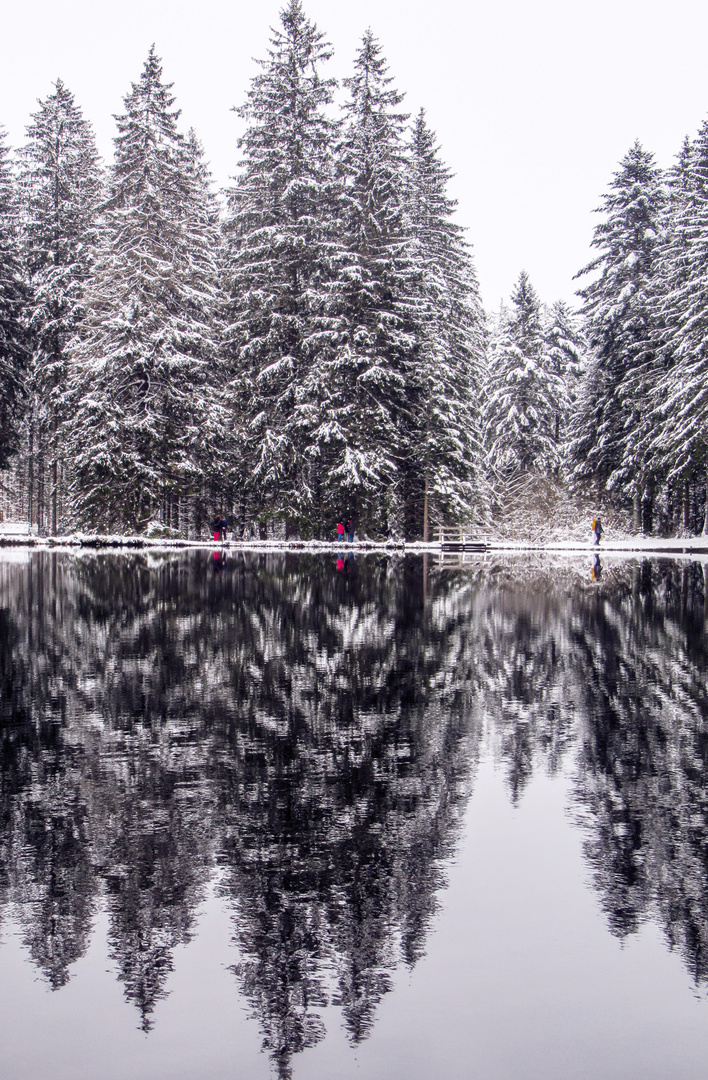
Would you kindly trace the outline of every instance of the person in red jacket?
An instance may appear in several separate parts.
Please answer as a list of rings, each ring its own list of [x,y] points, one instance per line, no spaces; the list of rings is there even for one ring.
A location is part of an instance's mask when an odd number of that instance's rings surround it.
[[[338,541],[342,541],[344,536],[345,531],[345,527],[342,521],[337,522],[337,537]]]

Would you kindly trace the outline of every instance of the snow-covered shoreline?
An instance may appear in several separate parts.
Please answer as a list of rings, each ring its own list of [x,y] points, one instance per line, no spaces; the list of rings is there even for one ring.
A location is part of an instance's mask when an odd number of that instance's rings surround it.
[[[331,541],[307,540],[269,540],[227,541],[219,545],[207,539],[193,540],[174,538],[76,533],[67,536],[45,537],[5,534],[0,529],[0,548],[63,549],[71,550],[82,549],[123,551],[146,550],[214,550],[275,553],[328,553],[346,550],[360,554],[393,552],[410,554],[423,553],[437,554],[462,552],[483,554],[493,552],[510,554],[528,552],[556,554],[593,553],[631,554],[639,552],[658,554],[708,554],[708,536],[662,538],[643,536],[604,539],[598,547],[592,541],[570,540],[541,543],[533,541],[512,541],[485,537],[478,540],[467,539],[463,542],[406,542],[394,539],[386,541],[355,540],[353,544]]]

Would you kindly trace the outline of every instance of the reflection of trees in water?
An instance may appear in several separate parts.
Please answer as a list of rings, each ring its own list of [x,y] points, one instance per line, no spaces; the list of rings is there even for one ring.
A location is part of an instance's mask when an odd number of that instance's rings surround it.
[[[607,596],[600,593],[583,603],[584,624],[575,641],[584,670],[582,739],[578,775],[578,799],[587,828],[586,851],[612,930],[621,936],[631,933],[647,918],[656,919],[664,929],[670,945],[680,951],[697,985],[708,981],[708,703],[703,574],[697,564],[645,563],[634,571],[623,589]]]
[[[330,1000],[340,1005],[352,1041],[366,1037],[397,962],[414,963],[420,955],[442,881],[441,860],[450,853],[473,768],[475,740],[457,664],[467,654],[465,610],[440,604],[424,611],[419,564],[377,562],[372,572],[336,577],[326,563],[274,559],[228,565],[218,577],[206,572],[202,559],[149,561],[142,557],[72,559],[38,556],[26,568],[0,563],[0,676],[2,680],[2,889],[16,903],[32,956],[56,987],[68,980],[70,965],[85,949],[99,897],[110,913],[109,942],[127,997],[139,1007],[146,1030],[171,968],[174,946],[189,939],[205,882],[217,863],[222,892],[232,905],[241,958],[237,975],[259,1018],[266,1044],[286,1076],[290,1054],[316,1042],[324,1032],[318,1010]]]
[[[470,644],[474,661],[475,708],[483,715],[496,757],[505,768],[511,799],[517,801],[535,767],[556,768],[572,743],[578,743],[574,798],[585,829],[585,853],[612,932],[622,937],[635,931],[644,919],[655,919],[663,928],[670,946],[679,950],[697,985],[708,983],[708,658],[704,568],[695,563],[649,562],[604,566],[601,585],[584,573],[521,559],[485,563],[466,577],[471,582],[470,615],[477,632]]]
[[[0,563],[0,904],[14,903],[31,957],[55,989],[67,982],[71,965],[86,949],[98,903],[109,910],[109,945],[127,996],[139,1009],[145,1029],[166,986],[176,944],[190,940],[204,886],[218,866],[220,889],[233,911],[238,981],[259,1020],[265,1046],[286,1077],[291,1056],[323,1037],[322,1007],[337,1004],[353,1044],[367,1037],[398,963],[413,965],[421,955],[473,776],[482,731],[504,769],[511,799],[518,802],[535,768],[554,771],[576,754],[575,799],[585,830],[586,855],[612,931],[625,936],[647,918],[658,919],[699,984],[707,978],[708,844],[706,653],[701,568],[667,563],[603,568],[602,582],[540,563],[500,561],[469,570],[435,572],[423,591],[420,560],[375,560],[342,577],[325,561],[274,557],[231,561],[215,576],[199,557],[160,560],[143,556],[69,558],[37,555],[25,566]]]
[[[568,656],[567,600],[562,591],[541,576],[524,574],[514,581],[502,565],[489,567],[472,599],[471,614],[476,630],[473,652],[476,700],[493,742],[495,755],[504,764],[511,800],[518,802],[535,768],[542,763],[552,774],[559,768],[572,738],[573,721],[572,696],[573,669]]]

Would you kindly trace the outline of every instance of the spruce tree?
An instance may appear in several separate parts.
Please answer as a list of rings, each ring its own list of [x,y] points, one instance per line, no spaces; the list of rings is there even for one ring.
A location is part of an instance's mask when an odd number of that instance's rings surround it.
[[[344,82],[350,94],[344,106],[345,128],[339,154],[341,171],[345,181],[343,231],[350,260],[342,277],[341,301],[345,324],[335,362],[328,373],[329,394],[318,434],[320,446],[327,437],[334,451],[330,475],[340,496],[367,528],[386,534],[397,521],[406,529],[405,509],[412,501],[404,465],[409,447],[406,416],[420,405],[411,399],[415,336],[413,315],[415,287],[410,235],[406,214],[406,168],[404,130],[408,116],[400,111],[402,97],[393,87],[380,45],[368,29],[355,59],[354,74]]]
[[[273,30],[267,59],[259,62],[261,70],[252,82],[246,104],[237,110],[248,126],[239,143],[242,153],[238,178],[230,193],[226,225],[226,355],[232,369],[228,399],[241,465],[241,481],[254,519],[278,518],[309,533],[327,513],[322,490],[327,464],[320,457],[322,437],[315,434],[320,418],[321,373],[335,348],[339,321],[333,297],[343,255],[338,226],[338,200],[333,155],[337,125],[328,115],[335,83],[320,73],[332,53],[321,32],[305,17],[300,0],[291,0],[280,14],[281,28]]]
[[[484,346],[484,322],[476,277],[462,228],[453,221],[456,203],[446,195],[450,172],[441,162],[435,138],[421,109],[414,123],[409,150],[407,212],[412,241],[411,256],[416,275],[415,314],[416,349],[409,394],[413,409],[407,418],[408,458],[409,482],[423,517],[414,524],[415,534],[428,541],[430,519],[443,523],[464,519],[482,503],[482,461],[479,406]]]
[[[655,359],[656,306],[654,295],[659,222],[665,198],[661,175],[651,155],[636,141],[622,160],[599,210],[605,219],[595,228],[592,244],[600,253],[578,276],[596,272],[598,276],[580,291],[587,338],[598,359],[587,370],[593,385],[585,386],[573,441],[577,475],[582,480],[595,479],[599,493],[605,487],[633,500],[636,507],[652,485],[651,466],[646,450],[645,421],[650,410]]]
[[[28,294],[21,261],[18,231],[18,202],[14,175],[5,133],[0,128],[0,469],[6,468],[9,460],[17,450],[20,438],[20,427],[25,401],[25,385],[27,358],[26,329],[26,309]]]
[[[708,355],[705,342],[708,327],[708,125],[705,121],[693,143],[685,143],[669,178],[665,238],[659,261],[661,292],[658,305],[661,370],[652,418],[658,429],[654,437],[653,446],[670,481],[678,482],[682,487],[698,480],[704,482],[708,493],[708,434],[708,397],[706,390]],[[708,497],[703,531],[708,532]]]
[[[63,466],[62,426],[67,377],[67,344],[82,320],[84,288],[92,270],[97,234],[97,219],[101,193],[101,172],[92,131],[63,81],[57,79],[54,92],[41,102],[27,130],[28,141],[21,154],[22,168],[21,178],[25,221],[23,233],[25,260],[32,288],[30,325],[32,352],[29,381],[30,409],[26,452],[29,458],[29,475],[45,492],[45,499],[37,499],[40,525],[46,508],[51,507],[51,532],[57,534],[59,522]]]
[[[516,473],[534,471],[557,474],[561,464],[562,445],[557,433],[558,402],[564,398],[564,380],[548,347],[542,323],[541,304],[526,272],[522,270],[511,297],[512,307],[503,310],[490,344],[488,383],[484,409],[485,439],[489,461],[494,471],[507,479]]]
[[[587,360],[587,343],[578,323],[578,318],[565,302],[559,300],[546,311],[542,320],[547,355],[552,371],[559,379],[554,428],[554,438],[559,450],[561,462],[566,466],[570,459],[571,420],[578,412],[581,391],[586,376]]]
[[[214,305],[218,271],[210,213],[203,210],[204,186],[195,155],[179,132],[171,85],[162,82],[162,68],[152,47],[139,79],[125,98],[125,113],[117,118],[118,129],[100,245],[86,315],[73,349],[72,386],[74,410],[69,431],[74,466],[72,492],[77,519],[87,524],[144,530],[152,520],[183,527],[179,516],[202,488],[204,438],[210,415],[212,366],[216,348]]]
[[[186,331],[182,340],[189,346],[192,357],[204,366],[199,378],[199,395],[192,419],[190,490],[202,492],[195,499],[194,524],[198,531],[214,505],[230,510],[235,499],[231,485],[229,449],[234,443],[229,414],[224,399],[229,374],[221,350],[225,296],[222,289],[223,269],[223,241],[219,205],[211,186],[211,174],[204,157],[203,148],[194,130],[190,128],[184,146],[184,184],[181,222],[184,234],[184,250],[179,263]],[[171,499],[166,506],[173,527],[180,527],[178,500]]]

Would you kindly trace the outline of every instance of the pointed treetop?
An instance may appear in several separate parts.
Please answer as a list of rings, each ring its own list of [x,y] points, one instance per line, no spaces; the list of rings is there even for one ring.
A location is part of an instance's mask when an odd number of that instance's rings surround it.
[[[404,100],[404,95],[390,88],[394,78],[388,74],[388,66],[383,56],[382,46],[369,27],[362,36],[362,42],[354,62],[355,74],[342,81],[351,93],[352,101],[347,110],[363,117],[384,112],[385,110],[399,105]],[[410,114],[398,114],[397,116],[391,115],[390,119],[404,123]]]

